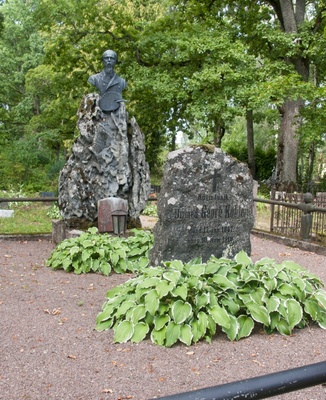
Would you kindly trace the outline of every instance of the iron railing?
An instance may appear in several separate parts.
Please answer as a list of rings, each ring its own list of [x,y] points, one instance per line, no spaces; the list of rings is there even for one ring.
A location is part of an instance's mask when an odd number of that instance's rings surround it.
[[[293,199],[297,202],[272,200],[259,198],[254,198],[255,202],[265,203],[271,205],[270,225],[269,229],[271,233],[281,234],[288,237],[298,237],[302,240],[306,241],[311,239],[313,232],[314,239],[322,241],[326,236],[326,207],[318,207],[318,203],[315,203],[313,197],[309,192]],[[313,212],[315,216],[313,218]]]
[[[230,400],[253,399],[263,399],[291,392],[326,383],[326,361],[321,362],[279,372],[221,385],[168,396],[158,398],[161,400]]]
[[[302,202],[287,202],[253,197],[254,202],[266,203],[271,205],[271,209],[270,232],[292,237],[298,237],[303,240],[310,240],[312,231],[315,237],[326,237],[326,207],[318,207],[313,201],[311,193],[307,193],[298,198]],[[0,198],[0,208],[2,203],[19,202],[57,202],[59,197],[44,196],[46,197],[6,198]],[[282,209],[288,209],[294,210],[295,214],[285,213]],[[158,197],[154,196],[150,196],[147,201],[156,201]],[[316,214],[316,218],[313,218],[312,212]]]
[[[1,207],[1,203],[6,203],[25,202],[56,202],[58,201],[58,197],[28,197],[24,198],[0,198],[0,205]]]

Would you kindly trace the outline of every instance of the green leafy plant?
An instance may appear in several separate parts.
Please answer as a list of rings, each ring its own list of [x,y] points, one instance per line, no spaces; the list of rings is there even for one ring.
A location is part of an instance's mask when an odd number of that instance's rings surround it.
[[[47,212],[47,216],[52,219],[62,219],[58,205],[55,203],[49,208]]]
[[[24,190],[24,186],[25,185],[21,184],[14,187],[13,185],[9,185],[9,189],[7,190],[0,191],[0,197],[7,198],[24,198],[28,197]],[[9,202],[8,204],[10,208],[14,208],[12,207],[14,206],[18,207],[30,205],[31,203],[26,201],[20,202],[22,201],[16,202]]]
[[[154,204],[147,204],[145,208],[142,213],[144,215],[148,216],[157,217],[157,206]]]
[[[146,268],[136,277],[108,291],[104,305],[96,320],[96,330],[101,331],[113,328],[115,342],[140,342],[150,334],[151,341],[156,344],[169,347],[179,341],[188,346],[204,338],[209,341],[218,331],[223,331],[230,340],[237,340],[250,335],[256,322],[261,324],[267,333],[278,331],[282,334],[289,335],[295,327],[302,328],[312,320],[319,324],[322,328],[326,329],[326,292],[320,288],[324,285],[320,279],[293,262],[285,261],[279,264],[271,259],[265,258],[255,263],[242,251],[232,260],[212,257],[204,264],[199,258],[185,264],[178,260],[164,262],[163,266]]]
[[[105,234],[98,234],[98,229],[94,227],[89,229],[78,237],[64,240],[54,250],[45,264],[53,269],[63,269],[68,272],[73,272],[77,274],[92,272],[97,272],[105,275],[109,275],[113,269],[116,273],[123,273],[129,271],[133,272],[137,268],[144,266],[148,264],[148,252],[153,243],[153,236],[150,232],[134,229],[130,231],[132,235],[127,238],[115,237]]]

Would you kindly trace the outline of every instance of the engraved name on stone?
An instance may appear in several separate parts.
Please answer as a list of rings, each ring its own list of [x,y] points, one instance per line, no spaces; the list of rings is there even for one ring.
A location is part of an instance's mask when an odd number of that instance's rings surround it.
[[[223,205],[216,207],[211,207],[205,203],[200,209],[196,207],[192,209],[180,208],[173,208],[167,217],[168,219],[175,220],[181,219],[206,218],[212,219],[217,218],[244,218],[248,216],[248,210],[242,208],[241,206]]]

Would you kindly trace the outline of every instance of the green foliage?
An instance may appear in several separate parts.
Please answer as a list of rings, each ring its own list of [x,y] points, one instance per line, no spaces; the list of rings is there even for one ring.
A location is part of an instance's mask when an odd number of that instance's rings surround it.
[[[147,265],[148,261],[148,251],[152,246],[153,240],[153,236],[150,232],[135,229],[131,231],[134,235],[127,238],[115,237],[105,234],[98,234],[98,229],[94,227],[89,229],[78,237],[64,240],[54,250],[45,264],[53,269],[63,269],[68,272],[73,272],[77,274],[92,272],[101,273],[108,276],[112,270],[118,273],[123,273],[129,271],[133,271],[139,267]]]
[[[321,280],[292,261],[284,261],[279,264],[271,259],[265,258],[255,263],[242,251],[232,260],[212,257],[204,264],[199,258],[186,263],[177,260],[164,262],[163,266],[142,268],[138,276],[108,291],[104,305],[96,320],[96,329],[100,331],[113,328],[115,342],[140,342],[150,334],[152,342],[159,345],[169,347],[179,341],[188,346],[204,338],[209,341],[217,333],[223,331],[230,340],[237,340],[250,335],[256,323],[262,325],[267,334],[276,331],[288,336],[294,328],[303,328],[312,320],[326,330],[326,292],[321,289],[322,285]]]
[[[23,181],[26,188],[28,186],[28,190],[32,192],[44,190],[49,184],[47,177],[47,171],[51,166],[51,160],[48,156],[46,149],[36,137],[25,137],[15,141],[4,146],[3,151],[0,155],[1,164],[0,165],[0,186],[6,188],[11,184],[17,186]]]
[[[73,140],[76,130],[76,110],[83,95],[94,90],[87,83],[88,76],[101,70],[101,54],[108,48],[112,48],[120,54],[116,71],[128,80],[128,89],[124,95],[128,102],[128,113],[135,116],[145,136],[147,160],[153,172],[161,172],[160,152],[164,146],[174,150],[177,132],[183,131],[191,138],[199,132],[205,132],[206,140],[210,142],[231,131],[236,116],[242,116],[251,108],[256,117],[258,109],[265,118],[271,113],[278,118],[285,98],[301,98],[306,101],[301,132],[300,159],[305,160],[312,139],[320,151],[323,140],[323,128],[325,120],[325,25],[322,1],[312,2],[307,10],[306,20],[298,25],[298,33],[284,31],[273,1],[255,2],[233,0],[216,2],[187,0],[183,2],[172,0],[123,0],[116,2],[89,0],[7,0],[0,3],[0,79],[0,187],[6,188],[10,182],[25,182],[32,188],[41,190],[56,183],[60,161],[65,158],[64,143]],[[265,179],[270,169],[269,155],[262,153],[269,160],[256,163],[261,170],[260,179]],[[303,80],[293,63],[303,66],[310,65],[311,77]],[[260,147],[260,140],[255,130],[255,141]]]
[[[259,181],[267,180],[267,179],[271,178],[273,171],[275,167],[276,159],[276,149],[272,148],[271,147],[265,150],[260,147],[256,147],[254,151],[255,157],[257,176]]]
[[[50,220],[58,220],[62,219],[62,217],[60,213],[60,208],[59,210],[58,204],[55,203],[48,209],[47,214],[48,217],[52,219]]]
[[[268,180],[272,175],[273,169],[275,168],[276,156],[276,150],[271,147],[265,150],[260,147],[255,147],[254,151],[256,166],[256,173],[258,181]],[[230,143],[229,145],[225,147],[226,152],[230,154],[239,160],[246,163],[248,160],[247,148],[245,144],[238,145]]]
[[[259,182],[269,179],[276,164],[276,149],[275,140],[276,132],[273,127],[276,123],[275,116],[273,113],[267,119],[266,115],[268,111],[265,107],[258,111],[254,115],[255,122],[254,125],[254,134],[255,140],[254,151],[254,155],[256,167],[256,177]],[[236,117],[231,126],[231,133],[229,133],[224,136],[221,148],[228,153],[235,157],[239,160],[246,163],[248,162],[248,154],[246,132],[246,120],[242,117]]]
[[[17,198],[22,199],[28,197],[25,190],[24,185],[21,184],[15,187],[11,184],[10,183],[8,190],[0,190],[0,197],[7,198]],[[16,202],[9,202],[9,207],[11,208],[14,206],[18,207],[19,206],[24,206],[32,204],[30,202],[26,202],[18,201],[20,202],[14,201]]]
[[[143,215],[157,217],[157,208],[156,204],[150,204],[148,203],[142,213]]]

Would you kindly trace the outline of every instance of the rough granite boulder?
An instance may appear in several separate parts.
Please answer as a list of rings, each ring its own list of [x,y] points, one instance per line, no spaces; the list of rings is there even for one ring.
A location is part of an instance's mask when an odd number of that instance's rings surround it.
[[[133,226],[139,226],[140,222],[139,217],[145,207],[150,191],[150,185],[149,166],[145,159],[145,150],[144,137],[135,119],[129,119],[124,103],[115,111],[106,114],[98,106],[99,94],[88,94],[83,98],[78,113],[78,121],[77,125],[80,133],[73,146],[71,155],[60,174],[59,181],[59,209],[68,228],[84,229],[97,223],[98,213],[97,205],[99,200],[110,197],[118,197],[128,201],[128,222]]]
[[[158,221],[154,228],[154,246],[150,254],[150,265],[156,265],[163,261],[178,259],[186,262],[200,256],[204,262],[211,256],[231,258],[240,251],[244,249],[249,255],[251,251],[250,233],[254,223],[253,208],[253,179],[246,164],[241,163],[213,145],[204,146],[188,146],[176,151],[169,153],[164,169],[163,183],[158,201]]]

